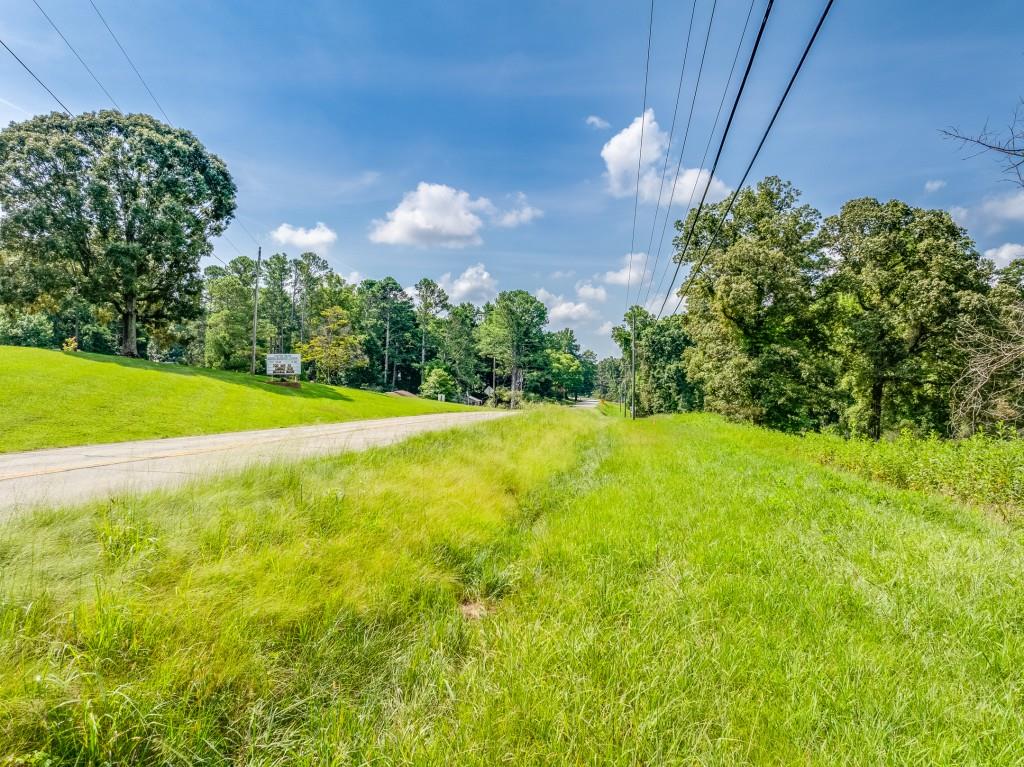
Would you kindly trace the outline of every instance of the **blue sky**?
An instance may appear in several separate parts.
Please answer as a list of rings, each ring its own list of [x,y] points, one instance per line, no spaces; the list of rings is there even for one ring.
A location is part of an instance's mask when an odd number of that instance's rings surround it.
[[[302,3],[96,0],[174,124],[189,128],[229,164],[239,188],[239,220],[215,249],[224,260],[256,248],[246,229],[270,252],[317,249],[344,275],[394,276],[407,285],[423,275],[441,279],[457,297],[483,301],[496,290],[521,287],[541,294],[559,326],[570,325],[600,355],[613,352],[606,325],[621,318],[627,296],[620,272],[630,248],[648,6],[646,2],[314,2]],[[951,125],[970,131],[1005,125],[1024,92],[1024,45],[1019,34],[1019,0],[940,1],[839,0],[752,175],[779,174],[803,190],[805,201],[830,215],[847,199],[866,195],[949,209],[992,256],[1024,255],[1024,192],[1008,182],[992,158],[971,158],[938,131]],[[819,0],[778,2],[713,186],[719,194],[735,184],[821,8]],[[643,192],[634,251],[647,251],[690,13],[689,1],[656,2],[650,78],[644,154]],[[110,104],[30,0],[1,0],[3,38],[75,113]],[[750,1],[719,0],[683,164],[672,218],[681,216],[698,169]],[[38,0],[126,111],[157,111],[86,0]],[[51,98],[0,49],[0,123],[53,109]],[[712,0],[698,0],[670,168],[674,168]],[[753,28],[765,1],[755,0]],[[634,284],[644,258],[634,261]]]

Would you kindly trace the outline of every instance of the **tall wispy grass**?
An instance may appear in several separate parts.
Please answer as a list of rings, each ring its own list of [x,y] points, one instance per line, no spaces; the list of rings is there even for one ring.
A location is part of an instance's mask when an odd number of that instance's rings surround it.
[[[388,449],[245,474],[182,491],[37,514],[6,527],[0,536],[0,760],[44,764],[465,765],[638,764],[1021,764],[1024,723],[1024,542],[1019,528],[949,499],[823,466],[820,445],[699,414],[630,422],[552,407],[458,432],[426,436]]]
[[[802,440],[802,452],[823,462],[901,487],[941,492],[963,501],[988,506],[1014,522],[1024,518],[1024,440],[999,433],[978,433],[968,438],[952,440],[935,437],[926,439],[905,435],[876,442],[860,439],[844,439],[829,435],[809,435]]]

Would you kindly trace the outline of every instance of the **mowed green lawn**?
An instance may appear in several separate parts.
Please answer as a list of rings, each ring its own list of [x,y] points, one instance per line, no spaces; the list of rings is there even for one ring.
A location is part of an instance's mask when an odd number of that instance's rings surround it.
[[[70,354],[31,348],[0,346],[0,389],[4,405],[0,410],[0,453],[49,447],[155,438],[453,411],[469,408],[453,404],[308,383],[298,390],[267,384],[263,377],[83,353]]]
[[[1024,757],[1024,551],[1020,529],[990,513],[922,492],[900,490],[840,472],[795,454],[784,437],[698,415],[631,421],[550,407],[469,429],[423,436],[398,446],[247,474],[175,492],[39,513],[10,522],[0,537],[0,753],[32,764],[472,764],[1020,764]]]

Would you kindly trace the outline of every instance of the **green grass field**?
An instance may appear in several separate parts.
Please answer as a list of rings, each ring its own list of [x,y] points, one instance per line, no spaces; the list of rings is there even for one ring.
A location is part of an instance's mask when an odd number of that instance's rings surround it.
[[[921,491],[901,489],[825,466],[806,442],[697,414],[633,422],[549,407],[465,430],[426,435],[394,447],[250,473],[174,492],[36,513],[7,524],[0,533],[0,753],[14,764],[720,764],[1020,764],[1024,758],[1024,546],[1021,529],[995,513]]]
[[[456,405],[345,388],[306,383],[298,390],[269,385],[263,377],[83,353],[70,354],[31,348],[0,346],[0,388],[4,402],[17,404],[0,408],[0,453],[50,447],[223,432],[452,411],[466,408]]]

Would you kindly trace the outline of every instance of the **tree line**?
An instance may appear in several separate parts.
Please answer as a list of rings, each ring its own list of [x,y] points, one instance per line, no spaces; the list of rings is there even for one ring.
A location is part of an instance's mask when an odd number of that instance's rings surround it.
[[[548,331],[546,305],[526,291],[505,291],[480,308],[471,302],[453,303],[442,286],[430,278],[422,278],[409,290],[392,277],[349,283],[338,276],[323,257],[309,251],[295,258],[277,252],[261,263],[256,353],[300,352],[311,376],[322,382],[385,389],[409,389],[430,396],[463,397],[494,389],[493,400],[513,404],[527,397],[573,397],[591,392],[596,372],[596,355],[582,349],[571,329]],[[180,349],[181,361],[218,368],[244,370],[250,365],[257,262],[240,256],[224,266],[210,266],[204,271],[204,312],[184,333],[191,341]]]
[[[392,277],[348,284],[316,253],[274,254],[260,264],[246,256],[200,270],[201,259],[212,255],[211,238],[223,233],[235,212],[236,187],[225,164],[187,130],[171,127],[147,115],[102,111],[71,117],[56,113],[10,124],[0,134],[0,343],[77,349],[233,370],[248,370],[252,352],[254,302],[258,301],[257,353],[301,352],[310,377],[323,382],[383,389],[410,389],[431,397],[463,398],[492,390],[491,401],[516,405],[526,398],[577,396],[591,392],[596,374],[596,357],[581,347],[571,330],[549,331],[547,308],[527,291],[505,291],[483,307],[451,301],[441,286],[426,277],[408,291]]]
[[[693,213],[675,225],[680,233],[695,225],[690,247],[681,254],[682,236],[676,239],[677,258],[691,267],[703,256],[700,268],[686,285],[682,312],[660,318],[635,305],[613,334],[627,360],[631,353],[630,325],[636,322],[636,401],[640,414],[699,409],[787,431],[830,429],[877,438],[889,430],[950,435],[1000,421],[1019,425],[1024,414],[1019,359],[1000,367],[998,349],[1024,336],[1024,261],[1000,269],[979,254],[965,230],[945,211],[917,208],[897,200],[854,199],[828,218],[800,200],[800,193],[789,183],[773,176],[739,192],[731,213],[715,234],[727,202],[708,207],[695,222]],[[597,387],[603,395],[631,394],[622,362],[600,361]],[[618,374],[618,388],[605,384]],[[988,348],[987,364],[980,354]]]

